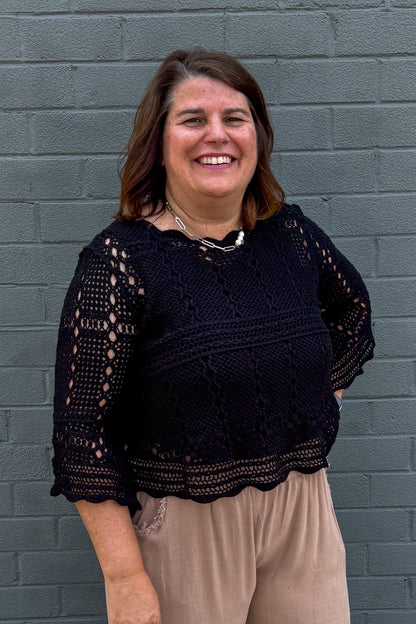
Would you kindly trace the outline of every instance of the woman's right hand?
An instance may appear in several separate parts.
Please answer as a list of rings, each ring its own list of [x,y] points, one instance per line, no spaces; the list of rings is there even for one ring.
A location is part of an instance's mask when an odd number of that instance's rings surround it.
[[[94,503],[82,500],[75,503],[90,536],[102,570],[105,582],[108,619],[109,624],[160,624],[161,620],[158,596],[145,569],[128,507],[119,504],[114,500],[107,500],[100,503]]]
[[[109,624],[161,624],[160,606],[157,594],[148,575],[143,568],[143,570],[134,575],[119,579],[105,580],[106,597],[108,618]]]

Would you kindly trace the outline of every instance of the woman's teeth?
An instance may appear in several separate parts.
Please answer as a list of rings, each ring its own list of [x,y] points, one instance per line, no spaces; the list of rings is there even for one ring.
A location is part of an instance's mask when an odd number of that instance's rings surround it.
[[[217,157],[203,157],[198,160],[202,164],[212,165],[223,164],[228,164],[232,162],[232,158],[227,156],[222,156]]]

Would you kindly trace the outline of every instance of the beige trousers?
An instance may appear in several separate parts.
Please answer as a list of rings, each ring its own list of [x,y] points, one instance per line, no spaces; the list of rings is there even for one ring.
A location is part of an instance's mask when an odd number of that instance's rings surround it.
[[[325,469],[306,476],[293,470],[286,481],[272,490],[264,492],[249,486],[233,497],[223,498],[204,504],[171,496],[157,499],[140,492],[139,499],[143,507],[133,519],[145,566],[160,599],[163,624],[349,624],[350,620],[345,567],[345,549],[335,516]]]

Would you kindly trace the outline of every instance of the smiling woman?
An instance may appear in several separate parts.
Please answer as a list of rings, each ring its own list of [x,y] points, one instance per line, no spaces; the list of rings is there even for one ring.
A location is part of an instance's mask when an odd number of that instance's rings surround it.
[[[62,493],[75,502],[92,540],[104,574],[110,624],[218,624],[348,624],[349,618],[344,549],[326,480],[327,455],[337,436],[341,396],[373,355],[370,301],[360,274],[323,231],[295,205],[284,204],[284,195],[269,166],[274,140],[263,97],[255,80],[237,60],[223,53],[178,50],[163,62],[140,103],[122,167],[120,208],[116,220],[84,249],[66,298],[61,320],[56,370],[53,496]]]
[[[192,134],[202,142],[199,146],[204,151],[193,154],[193,158],[206,155],[215,157],[223,155],[235,160],[239,150],[238,145],[233,145],[234,152],[226,149],[237,136],[246,150],[256,149],[254,170],[243,191],[240,220],[243,226],[253,228],[257,220],[271,215],[283,205],[284,195],[270,168],[270,157],[273,147],[273,132],[262,93],[253,77],[237,60],[224,53],[213,53],[196,50],[173,52],[162,64],[148,88],[136,114],[133,131],[125,153],[121,179],[121,201],[117,219],[136,219],[141,216],[163,212],[164,208],[167,170],[163,164],[163,152],[167,149],[166,143],[176,126],[189,130],[189,134],[183,132],[183,146],[187,135],[190,143]],[[210,138],[205,135],[207,131],[221,134]],[[246,153],[243,164],[249,169]],[[221,184],[220,176],[216,176],[216,184]],[[217,200],[222,198],[217,191]],[[224,197],[223,205],[228,204]]]
[[[240,225],[241,207],[246,190],[254,174],[257,164],[257,143],[255,126],[246,97],[241,93],[219,81],[204,77],[189,78],[178,86],[172,94],[172,104],[167,116],[163,136],[163,157],[162,164],[165,168],[167,181],[165,190],[168,203],[186,215],[191,211],[194,219],[205,225],[204,235],[218,235],[216,224],[222,223],[223,233]],[[207,223],[207,217],[211,223],[211,229]]]

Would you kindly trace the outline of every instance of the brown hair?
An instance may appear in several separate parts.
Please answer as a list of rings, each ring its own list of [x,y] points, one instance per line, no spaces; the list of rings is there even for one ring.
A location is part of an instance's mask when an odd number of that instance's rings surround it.
[[[257,135],[258,157],[257,167],[244,195],[242,219],[243,224],[250,228],[254,227],[256,220],[266,218],[280,209],[285,199],[284,193],[270,169],[270,157],[273,147],[273,132],[262,93],[256,81],[240,62],[226,53],[195,49],[190,51],[180,50],[171,53],[160,66],[147,89],[135,115],[133,131],[122,157],[120,164],[121,192],[120,205],[116,218],[120,220],[141,218],[144,206],[154,215],[160,202],[164,203],[166,178],[165,169],[161,164],[162,144],[165,120],[171,103],[174,89],[183,81],[192,77],[205,76],[222,82],[245,95],[248,101],[255,125]]]

